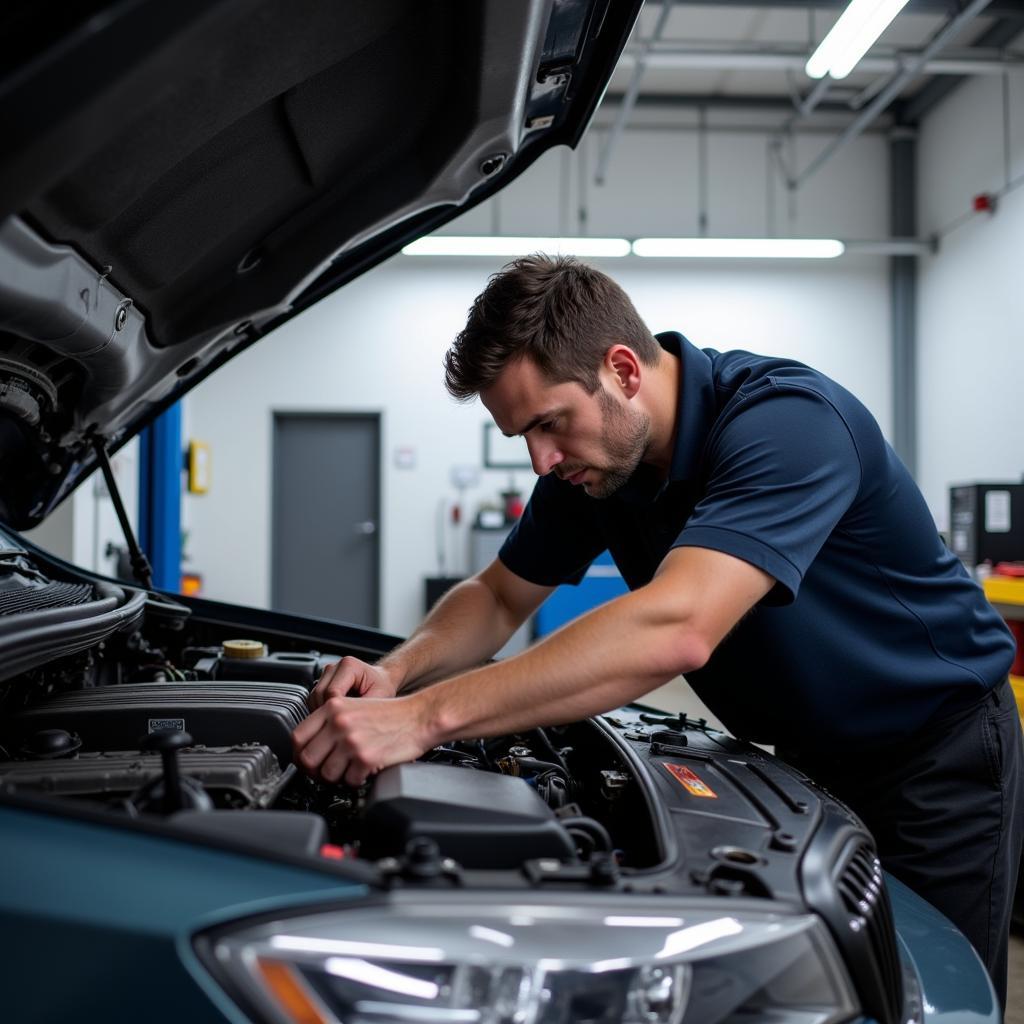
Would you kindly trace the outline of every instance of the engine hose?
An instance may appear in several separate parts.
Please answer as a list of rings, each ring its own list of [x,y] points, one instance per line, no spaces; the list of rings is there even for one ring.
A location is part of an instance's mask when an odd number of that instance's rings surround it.
[[[585,861],[589,861],[597,851],[595,841],[592,834],[580,828],[567,828],[567,832],[576,848],[578,856]]]
[[[538,789],[546,803],[554,809],[558,809],[565,805],[568,800],[568,790],[567,783],[557,773],[550,773],[543,776],[538,777]]]
[[[444,762],[451,763],[454,761],[465,762],[472,761],[478,768],[480,764],[479,758],[475,755],[449,747],[439,746],[429,751],[424,755],[424,759],[431,762]]]
[[[559,765],[568,777],[569,774],[568,767],[564,758],[555,747],[552,743],[547,734],[542,728],[537,728],[528,735],[537,740],[539,746],[543,748],[543,752],[549,760]]]
[[[586,834],[593,840],[595,846],[610,854],[613,850],[613,845],[609,833],[601,823],[590,817],[579,816],[559,819],[561,825],[571,832],[574,828]]]
[[[522,770],[539,774],[550,772],[554,772],[563,777],[568,784],[572,782],[567,770],[555,763],[536,759],[529,757],[519,756],[514,758]]]

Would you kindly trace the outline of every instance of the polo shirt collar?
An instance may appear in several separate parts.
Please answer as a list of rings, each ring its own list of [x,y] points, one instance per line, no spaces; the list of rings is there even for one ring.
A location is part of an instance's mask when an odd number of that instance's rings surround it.
[[[677,332],[665,332],[656,336],[663,348],[680,358],[680,385],[678,391],[678,404],[676,434],[669,476],[670,480],[691,480],[696,476],[704,445],[717,413],[712,360],[705,352],[691,344],[683,335]]]
[[[665,332],[655,336],[664,349],[680,360],[680,379],[677,401],[676,433],[668,479],[661,479],[652,465],[641,463],[631,477],[616,494],[617,500],[643,505],[651,503],[663,493],[670,482],[691,480],[695,477],[704,445],[717,411],[711,357],[694,346],[679,332]]]

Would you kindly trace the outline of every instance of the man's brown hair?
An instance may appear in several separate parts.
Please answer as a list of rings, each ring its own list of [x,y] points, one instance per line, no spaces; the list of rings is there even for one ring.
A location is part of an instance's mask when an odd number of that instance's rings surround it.
[[[661,349],[623,289],[607,275],[571,257],[551,257],[535,254],[514,260],[489,279],[487,286],[471,306],[465,328],[459,333],[445,357],[445,381],[448,391],[459,400],[467,400],[492,386],[507,364],[528,355],[551,383],[578,382],[592,395],[599,387],[598,369],[609,347],[620,342],[631,347],[644,365],[656,365]]]

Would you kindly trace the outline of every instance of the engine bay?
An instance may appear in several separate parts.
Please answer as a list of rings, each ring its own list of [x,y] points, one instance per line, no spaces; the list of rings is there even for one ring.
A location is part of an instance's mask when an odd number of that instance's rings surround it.
[[[349,654],[371,662],[389,648],[387,637],[327,623],[319,633],[309,620],[160,595],[85,577],[26,548],[0,551],[0,621],[0,686],[0,797],[56,799],[118,818],[167,825],[302,857],[332,858],[421,872],[428,870],[511,871],[531,884],[555,881],[607,884],[630,875],[703,893],[801,899],[800,862],[808,846],[820,836],[824,808],[835,818],[833,832],[863,831],[850,812],[815,791],[806,778],[766,754],[686,716],[633,707],[592,719],[486,739],[469,737],[426,751],[417,762],[387,768],[357,788],[311,779],[294,765],[291,734],[308,712],[307,697],[326,666]],[[61,597],[74,584],[74,603]]]
[[[390,767],[359,788],[315,782],[292,764],[291,732],[307,713],[307,695],[325,667],[340,656],[313,650],[271,650],[262,638],[227,638],[220,643],[196,643],[183,609],[155,601],[136,629],[112,636],[91,649],[48,662],[4,684],[0,755],[0,792],[70,800],[132,818],[158,818],[210,833],[254,835],[296,853],[380,860],[399,858],[425,840],[435,845],[438,855],[467,869],[518,869],[531,860],[579,866],[613,857],[617,866],[650,867],[661,857],[645,800],[614,743],[590,722],[490,739],[467,739],[428,751],[417,763]],[[296,828],[295,816],[313,826]]]
[[[313,780],[292,763],[291,733],[307,713],[307,696],[326,666],[349,654],[373,662],[399,640],[359,627],[164,595],[90,576],[31,547],[0,547],[0,802],[237,850],[248,856],[281,858],[380,885],[610,888],[628,892],[771,901],[771,906],[814,910],[824,918],[851,965],[868,1004],[883,1009],[901,985],[891,914],[873,841],[855,814],[798,771],[762,750],[686,716],[634,705],[591,719],[488,738],[467,737],[427,751],[417,761],[388,767],[357,788]]]

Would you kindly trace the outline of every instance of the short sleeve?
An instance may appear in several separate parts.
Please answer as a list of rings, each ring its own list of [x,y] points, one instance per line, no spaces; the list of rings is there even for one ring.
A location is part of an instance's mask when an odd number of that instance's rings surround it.
[[[500,549],[498,557],[507,568],[525,580],[543,586],[556,586],[564,583],[579,584],[592,560],[607,547],[596,522],[585,503],[593,501],[580,489],[551,475],[546,475],[538,480],[521,517]]]
[[[852,433],[839,411],[824,397],[808,388],[774,387],[739,407],[710,441],[707,457],[711,467],[705,492],[673,546],[705,547],[738,557],[770,574],[779,583],[766,600],[773,605],[794,601],[802,579],[822,546],[854,501],[861,485],[861,465]]]

